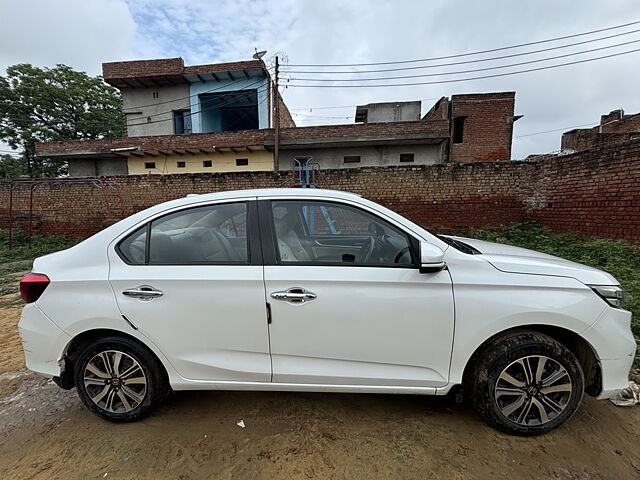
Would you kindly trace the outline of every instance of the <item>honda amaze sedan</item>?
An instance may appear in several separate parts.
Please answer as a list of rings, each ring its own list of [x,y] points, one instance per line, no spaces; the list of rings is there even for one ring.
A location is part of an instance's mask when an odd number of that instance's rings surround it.
[[[507,432],[524,435],[544,433],[564,423],[577,410],[584,392],[604,400],[626,385],[636,346],[630,327],[631,313],[622,308],[623,292],[615,278],[605,272],[529,250],[462,238],[434,235],[392,211],[354,194],[318,189],[267,189],[195,195],[161,204],[124,219],[70,249],[39,258],[20,284],[25,305],[19,327],[29,369],[52,378],[63,388],[76,388],[81,399],[92,412],[111,421],[134,421],[150,414],[172,390],[272,390],[388,393],[435,395],[463,392],[488,423]]]

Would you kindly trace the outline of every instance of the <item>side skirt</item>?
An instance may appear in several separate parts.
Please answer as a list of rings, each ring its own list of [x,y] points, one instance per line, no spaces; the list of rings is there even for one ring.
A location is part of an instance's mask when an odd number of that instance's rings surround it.
[[[174,384],[170,386],[175,390],[235,390],[258,391],[286,391],[309,392],[333,392],[401,394],[435,395],[439,389],[432,387],[383,386],[353,385],[317,384],[280,383],[264,382],[250,382],[210,381],[190,380],[184,383]]]

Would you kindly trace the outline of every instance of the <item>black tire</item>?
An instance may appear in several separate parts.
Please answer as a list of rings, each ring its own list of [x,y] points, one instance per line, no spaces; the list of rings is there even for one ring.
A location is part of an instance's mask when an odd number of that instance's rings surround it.
[[[536,332],[521,332],[500,338],[484,350],[476,360],[465,387],[468,396],[479,413],[488,424],[506,433],[525,436],[544,434],[556,428],[568,420],[576,411],[582,399],[584,391],[584,377],[582,369],[575,355],[564,346],[550,337]],[[542,365],[538,374],[538,364]]]
[[[79,396],[89,410],[101,417],[113,422],[132,422],[142,419],[152,413],[166,397],[169,390],[163,368],[153,354],[136,342],[126,338],[113,336],[100,339],[88,345],[80,354],[75,364],[74,371],[75,383]],[[118,363],[123,366],[119,373],[125,374],[129,381],[123,376],[117,381],[118,376],[109,371],[109,367],[113,370],[114,359],[120,353]],[[92,369],[96,374],[86,370],[90,363]],[[97,398],[106,391],[98,402],[91,399]],[[110,364],[106,366],[104,354]],[[131,372],[127,376],[127,370]],[[128,381],[133,382],[127,385]]]

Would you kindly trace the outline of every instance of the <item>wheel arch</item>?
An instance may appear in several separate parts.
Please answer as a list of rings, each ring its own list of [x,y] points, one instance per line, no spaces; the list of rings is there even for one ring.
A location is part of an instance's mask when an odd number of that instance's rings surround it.
[[[559,326],[543,324],[533,324],[522,326],[514,327],[495,334],[480,344],[469,358],[465,365],[462,377],[462,385],[469,385],[469,376],[473,374],[475,365],[484,352],[504,338],[516,334],[527,332],[533,332],[543,334],[561,343],[575,355],[583,371],[585,379],[585,393],[594,397],[600,394],[602,387],[602,377],[600,365],[594,349],[586,339],[574,331]]]
[[[73,372],[76,360],[82,351],[90,344],[99,339],[107,337],[116,337],[125,338],[134,342],[149,352],[159,364],[161,368],[161,373],[168,386],[169,384],[169,373],[166,364],[155,351],[139,338],[119,330],[104,328],[87,330],[80,333],[73,337],[66,347],[62,357],[64,361],[64,367],[61,371],[60,377],[54,378],[57,384],[63,388],[68,389],[75,387]]]

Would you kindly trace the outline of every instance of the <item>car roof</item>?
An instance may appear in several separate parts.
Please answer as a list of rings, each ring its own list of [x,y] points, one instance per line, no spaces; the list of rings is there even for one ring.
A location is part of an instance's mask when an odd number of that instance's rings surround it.
[[[189,194],[183,197],[160,204],[155,206],[164,208],[171,207],[180,206],[210,201],[239,198],[256,197],[291,196],[295,196],[307,198],[326,198],[351,200],[359,198],[363,198],[359,195],[343,191],[314,188],[267,188],[265,189],[256,189],[234,190],[211,193],[199,194]]]
[[[187,197],[203,200],[223,198],[245,197],[249,196],[262,197],[278,195],[313,196],[337,198],[345,198],[362,197],[353,193],[337,190],[313,188],[264,188],[262,189],[254,189],[236,190],[202,194],[191,194]]]
[[[139,213],[153,214],[159,212],[172,208],[194,205],[211,201],[239,199],[251,197],[272,197],[276,196],[281,197],[294,196],[302,198],[323,198],[352,200],[359,199],[366,202],[360,195],[342,191],[313,188],[269,188],[265,189],[256,189],[232,190],[212,193],[196,194],[188,194],[183,197],[157,204]],[[136,213],[131,217],[137,217]]]

